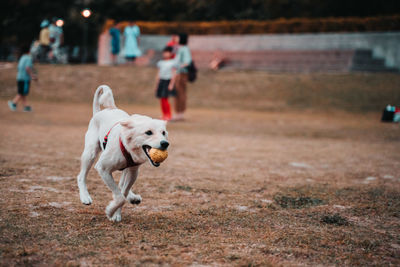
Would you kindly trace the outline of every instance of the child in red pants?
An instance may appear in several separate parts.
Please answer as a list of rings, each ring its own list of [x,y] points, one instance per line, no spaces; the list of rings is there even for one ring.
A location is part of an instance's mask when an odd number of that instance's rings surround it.
[[[168,46],[163,49],[163,59],[157,63],[158,71],[157,78],[156,97],[161,99],[160,100],[162,115],[162,119],[168,121],[172,118],[171,110],[170,105],[168,99],[169,96],[175,96],[174,83],[175,71],[176,67],[176,63],[173,57],[173,47]]]

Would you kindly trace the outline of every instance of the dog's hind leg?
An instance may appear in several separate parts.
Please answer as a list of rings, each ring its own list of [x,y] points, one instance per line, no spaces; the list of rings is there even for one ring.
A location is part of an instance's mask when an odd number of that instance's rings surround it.
[[[136,195],[132,193],[131,188],[134,183],[135,182],[138,175],[138,167],[131,167],[133,168],[128,168],[124,170],[121,176],[119,183],[119,189],[120,187],[122,193],[129,202],[130,200],[131,204],[134,198],[138,203],[135,204],[140,204],[141,199],[140,195]],[[121,221],[121,213],[122,207],[120,207],[114,214],[111,220],[117,222]]]
[[[77,181],[79,189],[80,199],[83,204],[90,205],[92,202],[92,200],[87,189],[86,183],[86,179],[89,171],[96,157],[100,150],[98,139],[95,131],[91,131],[89,125],[89,129],[85,136],[85,147],[83,152],[81,156],[81,169],[79,174],[77,177]]]

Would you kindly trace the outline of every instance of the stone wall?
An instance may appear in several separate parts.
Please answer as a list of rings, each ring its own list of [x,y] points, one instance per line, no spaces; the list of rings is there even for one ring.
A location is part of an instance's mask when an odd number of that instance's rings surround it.
[[[400,32],[389,32],[387,33],[345,33],[311,34],[274,34],[252,35],[194,35],[190,36],[189,43],[191,50],[196,51],[231,51],[229,52],[238,51],[249,52],[283,50],[298,51],[302,51],[350,50],[355,50],[360,49],[372,51],[374,57],[382,58],[387,67],[393,67],[400,70]],[[169,36],[157,35],[141,35],[141,49],[145,54],[148,50],[161,51],[165,44],[169,40]],[[105,42],[110,42],[103,36],[108,34],[104,33],[99,39],[99,64],[109,64],[108,56],[104,54],[104,49],[100,48],[106,46]]]

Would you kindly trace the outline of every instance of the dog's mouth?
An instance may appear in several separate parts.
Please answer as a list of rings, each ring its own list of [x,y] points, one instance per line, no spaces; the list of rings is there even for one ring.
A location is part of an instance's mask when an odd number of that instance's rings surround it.
[[[159,167],[160,165],[160,163],[154,162],[151,158],[149,154],[149,152],[152,147],[151,147],[147,145],[143,145],[142,147],[144,152],[151,163],[154,167]]]

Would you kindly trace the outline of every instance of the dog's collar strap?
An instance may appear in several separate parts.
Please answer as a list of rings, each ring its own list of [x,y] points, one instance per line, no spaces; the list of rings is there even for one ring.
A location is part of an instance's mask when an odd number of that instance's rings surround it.
[[[127,166],[124,169],[126,168],[141,165],[134,162],[131,155],[130,154],[126,149],[122,141],[120,136],[119,139],[120,149],[127,162]],[[121,170],[123,170],[122,168]]]
[[[105,150],[108,140],[108,137],[113,128],[120,122],[117,122],[117,123],[113,125],[104,138],[103,143],[103,150]]]
[[[103,145],[103,150],[105,150],[108,140],[108,137],[112,129],[113,128],[111,128],[104,138]]]

